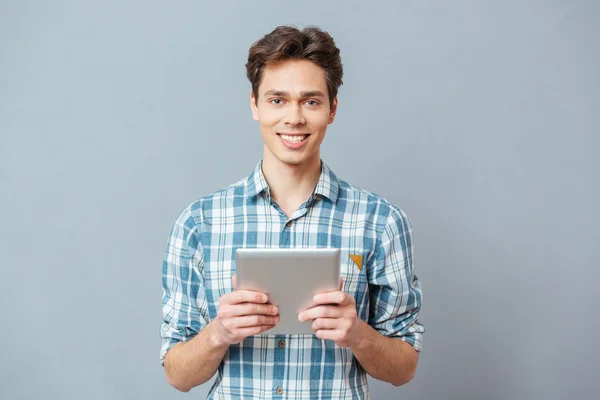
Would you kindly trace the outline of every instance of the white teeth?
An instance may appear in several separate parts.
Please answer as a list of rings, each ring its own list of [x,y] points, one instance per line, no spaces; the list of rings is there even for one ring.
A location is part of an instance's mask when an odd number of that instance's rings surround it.
[[[280,135],[282,138],[288,142],[293,143],[298,143],[304,140],[307,136],[307,135],[294,136],[286,135]]]

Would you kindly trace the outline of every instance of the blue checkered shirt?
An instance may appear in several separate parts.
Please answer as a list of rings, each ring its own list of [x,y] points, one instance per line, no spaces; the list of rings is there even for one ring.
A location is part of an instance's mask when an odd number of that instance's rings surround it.
[[[161,363],[170,347],[179,342],[190,340],[217,315],[220,297],[233,290],[231,277],[235,272],[235,251],[239,248],[340,248],[342,252],[341,273],[344,291],[355,296],[357,316],[383,335],[408,342],[419,352],[422,346],[423,326],[417,321],[422,295],[421,285],[413,270],[412,229],[406,213],[383,198],[339,180],[327,165],[322,162],[322,173],[313,193],[289,219],[282,210],[271,198],[270,191],[259,163],[251,175],[235,184],[192,203],[177,219],[168,240],[163,267],[163,310]],[[367,375],[349,348],[338,347],[332,341],[319,339],[314,335],[272,335],[250,336],[238,344],[230,346],[218,368],[216,379],[208,395],[208,399],[369,399]],[[362,266],[358,266],[349,255],[362,256]]]

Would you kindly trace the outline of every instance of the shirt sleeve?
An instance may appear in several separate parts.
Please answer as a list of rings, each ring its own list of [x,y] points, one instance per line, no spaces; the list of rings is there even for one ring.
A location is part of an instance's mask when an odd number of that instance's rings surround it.
[[[163,290],[162,303],[163,322],[160,330],[162,341],[160,356],[161,365],[164,365],[164,359],[168,350],[177,343],[190,340],[208,323],[208,311],[203,281],[201,272],[204,261],[198,226],[201,218],[194,218],[194,213],[200,211],[192,205],[181,214],[175,223],[168,238],[162,270],[162,286]]]
[[[384,229],[377,239],[372,268],[368,272],[368,277],[370,300],[369,324],[384,336],[397,338],[405,341],[412,345],[417,351],[421,351],[424,328],[418,321],[418,314],[421,307],[422,295],[421,284],[414,272],[413,261],[412,227],[406,214],[401,210],[392,206],[391,211]]]

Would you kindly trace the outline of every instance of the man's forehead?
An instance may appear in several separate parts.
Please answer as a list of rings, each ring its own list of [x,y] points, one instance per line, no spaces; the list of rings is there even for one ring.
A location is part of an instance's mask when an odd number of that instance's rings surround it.
[[[292,93],[296,93],[310,91],[326,91],[327,87],[325,72],[321,67],[308,60],[287,60],[273,64],[268,64],[264,67],[262,75],[260,92],[264,92],[274,90],[284,91]]]

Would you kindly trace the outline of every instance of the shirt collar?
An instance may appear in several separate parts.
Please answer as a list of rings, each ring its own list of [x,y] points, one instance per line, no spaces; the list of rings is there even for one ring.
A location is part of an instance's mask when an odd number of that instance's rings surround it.
[[[247,195],[250,197],[255,197],[264,193],[264,192],[268,193],[269,189],[268,185],[262,171],[262,160],[261,160],[250,175],[247,180]]]
[[[340,183],[333,171],[323,162],[321,162],[321,174],[314,191],[314,195],[322,196],[327,198],[334,204],[337,200]],[[261,160],[247,179],[247,195],[250,197],[255,197],[264,194],[269,194],[269,187],[262,171],[262,160]]]
[[[325,197],[329,199],[332,203],[336,203],[339,191],[339,181],[333,171],[330,169],[328,165],[322,162],[322,171],[314,192],[316,196],[317,195]]]

